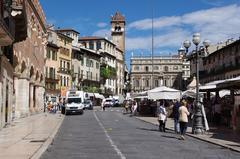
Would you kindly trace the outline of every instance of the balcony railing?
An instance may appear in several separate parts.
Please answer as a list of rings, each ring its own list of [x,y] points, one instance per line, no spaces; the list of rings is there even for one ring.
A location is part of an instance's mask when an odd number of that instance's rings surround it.
[[[47,74],[45,78],[46,80],[46,82],[58,82],[59,81],[59,77],[52,73],[48,73],[50,74]]]
[[[66,68],[59,68],[59,73],[62,73],[71,75],[72,71],[70,69]]]

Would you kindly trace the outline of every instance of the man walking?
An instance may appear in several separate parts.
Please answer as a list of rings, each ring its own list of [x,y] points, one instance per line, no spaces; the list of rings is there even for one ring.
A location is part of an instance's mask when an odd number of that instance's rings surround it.
[[[179,109],[180,105],[179,101],[176,101],[174,104],[173,109],[173,113],[174,123],[174,127],[175,133],[180,133],[179,126]]]

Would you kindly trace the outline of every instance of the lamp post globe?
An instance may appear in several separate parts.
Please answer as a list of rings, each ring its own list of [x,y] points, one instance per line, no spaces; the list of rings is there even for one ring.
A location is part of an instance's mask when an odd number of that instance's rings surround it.
[[[185,40],[183,43],[183,46],[187,49],[191,46],[191,42],[189,40]]]
[[[204,47],[207,48],[209,47],[211,42],[210,41],[210,40],[205,39],[203,42]]]
[[[194,32],[192,41],[196,46],[201,42],[201,38],[200,33],[195,33]]]
[[[191,42],[189,40],[185,40],[183,43],[183,45],[186,49],[186,55],[188,53],[188,49],[191,45]]]

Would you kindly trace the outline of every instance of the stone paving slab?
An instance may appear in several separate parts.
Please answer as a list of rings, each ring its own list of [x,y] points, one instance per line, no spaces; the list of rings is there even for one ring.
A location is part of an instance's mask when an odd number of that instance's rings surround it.
[[[204,141],[217,145],[230,149],[234,151],[240,152],[240,142],[235,142],[224,139],[224,134],[222,134],[222,139],[214,138],[214,133],[210,131],[211,132],[206,132],[205,134],[201,135],[196,135],[192,134],[192,128],[190,127],[188,127],[187,131],[187,135],[198,139]],[[146,122],[151,123],[158,126],[159,124],[156,117],[136,117],[136,118]],[[166,128],[170,130],[174,130],[174,120],[170,118],[169,117],[166,124]]]
[[[64,118],[64,116],[58,113],[57,114],[42,113],[34,115],[14,121],[11,125],[4,129],[0,130],[0,159],[7,159],[16,158],[20,159],[37,158],[42,153],[38,153],[46,150],[44,149],[49,145],[45,145],[50,143],[56,133]]]

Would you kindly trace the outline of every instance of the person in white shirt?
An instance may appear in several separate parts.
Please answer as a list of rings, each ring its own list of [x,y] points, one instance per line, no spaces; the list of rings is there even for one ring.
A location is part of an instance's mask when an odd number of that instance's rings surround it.
[[[160,107],[158,109],[158,114],[159,128],[160,133],[161,132],[165,132],[165,128],[167,117],[167,112],[163,103],[163,101],[160,105]]]

